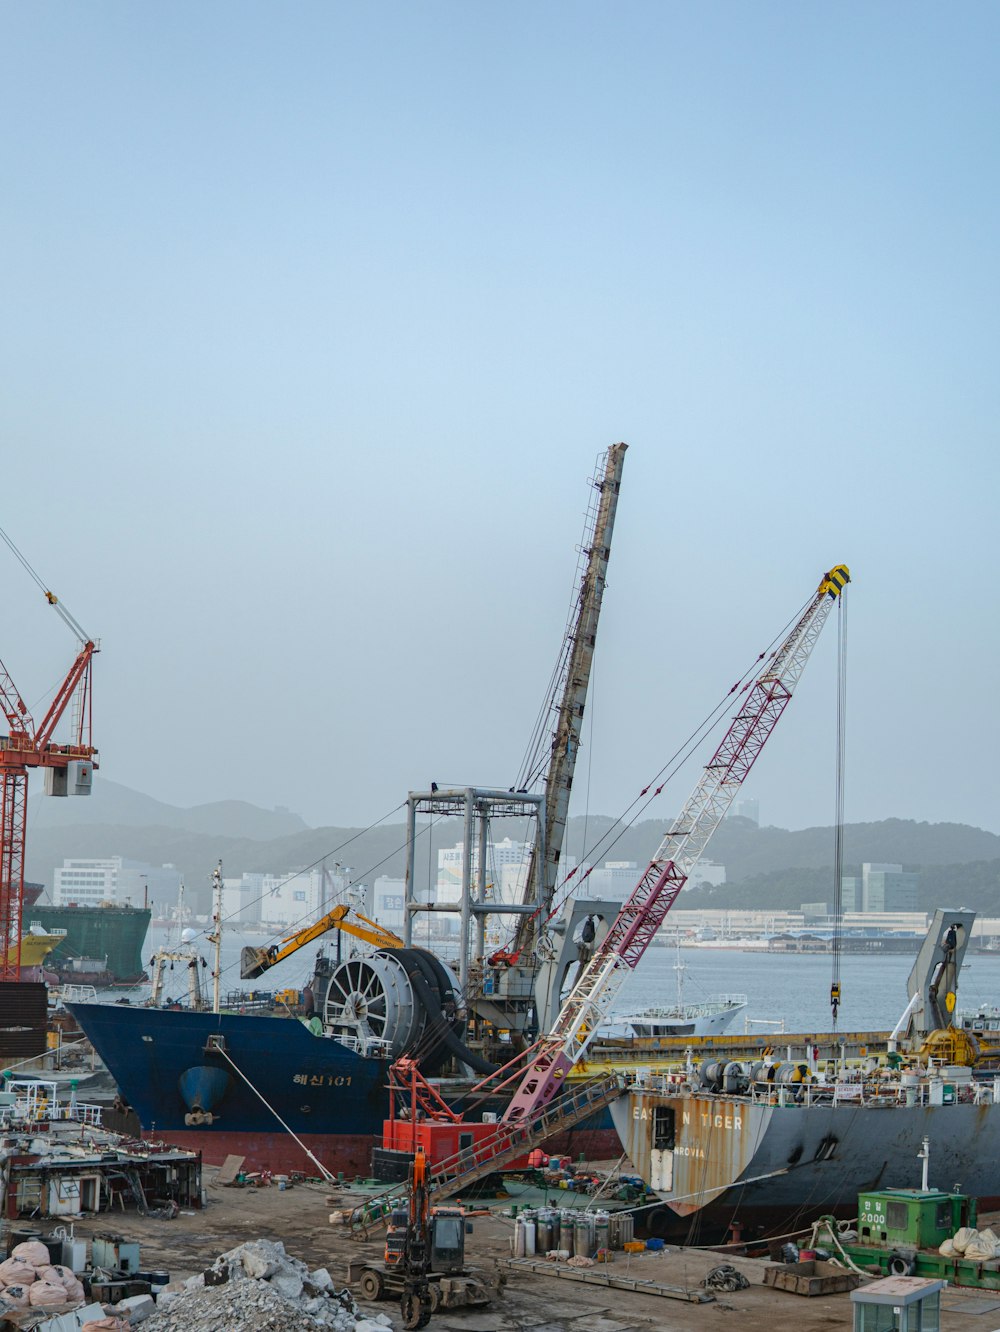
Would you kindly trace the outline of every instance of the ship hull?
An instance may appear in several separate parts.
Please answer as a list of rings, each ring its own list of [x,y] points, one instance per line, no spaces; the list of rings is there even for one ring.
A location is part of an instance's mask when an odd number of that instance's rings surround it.
[[[338,1042],[314,1035],[295,1019],[152,1009],[119,1004],[70,1004],[70,1011],[110,1072],[145,1133],[196,1147],[210,1163],[219,1163],[230,1153],[245,1155],[247,1168],[316,1171],[316,1165],[290,1134],[298,1136],[329,1171],[369,1174],[372,1137],[379,1133],[387,1110],[387,1061],[360,1056]]]
[[[155,1009],[119,1004],[72,1003],[68,1007],[110,1073],[145,1134],[200,1151],[208,1164],[220,1164],[228,1154],[244,1156],[247,1170],[317,1173],[316,1159],[330,1172],[369,1176],[373,1151],[388,1113],[388,1061],[359,1055],[333,1039],[314,1035],[296,1019]],[[609,1115],[605,1111],[553,1140],[548,1150],[600,1159],[618,1155],[618,1140]]]
[[[666,1207],[652,1222],[656,1231],[671,1238],[709,1242],[725,1236],[737,1223],[744,1238],[783,1234],[801,1228],[826,1212],[846,1218],[856,1214],[858,1193],[866,1190],[919,1184],[922,1139],[930,1140],[932,1178],[976,1196],[985,1210],[1000,1205],[1000,1104],[963,1102],[954,1104],[796,1104],[790,1095],[785,1105],[744,1097],[680,1091],[676,1094],[638,1089],[611,1106],[623,1150]]]
[[[128,907],[34,906],[29,913],[31,921],[38,921],[46,931],[63,930],[66,936],[50,958],[50,965],[66,983],[118,983],[144,978],[142,954],[151,916],[149,909]],[[83,958],[106,959],[106,981],[93,981],[87,976],[73,974],[73,962]]]

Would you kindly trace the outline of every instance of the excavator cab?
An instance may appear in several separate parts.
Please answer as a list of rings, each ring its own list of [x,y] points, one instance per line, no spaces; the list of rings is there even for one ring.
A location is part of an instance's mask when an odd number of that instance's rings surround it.
[[[432,1210],[430,1225],[430,1268],[432,1272],[448,1275],[462,1270],[465,1265],[465,1221],[462,1209],[455,1207],[439,1207]]]

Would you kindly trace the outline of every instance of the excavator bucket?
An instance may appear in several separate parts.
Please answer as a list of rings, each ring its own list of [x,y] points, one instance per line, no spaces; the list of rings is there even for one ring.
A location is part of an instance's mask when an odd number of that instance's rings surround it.
[[[251,946],[246,946],[242,949],[241,958],[241,978],[245,980],[257,978],[265,972],[270,965],[266,949],[255,948]]]

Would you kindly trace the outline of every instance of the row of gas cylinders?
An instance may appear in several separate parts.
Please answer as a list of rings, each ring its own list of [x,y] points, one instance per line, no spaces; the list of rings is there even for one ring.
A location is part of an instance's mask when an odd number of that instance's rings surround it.
[[[567,1209],[542,1208],[526,1210],[515,1219],[514,1257],[530,1257],[556,1251],[568,1257],[577,1256],[591,1257],[600,1250],[620,1250],[634,1237],[634,1219],[631,1213]]]

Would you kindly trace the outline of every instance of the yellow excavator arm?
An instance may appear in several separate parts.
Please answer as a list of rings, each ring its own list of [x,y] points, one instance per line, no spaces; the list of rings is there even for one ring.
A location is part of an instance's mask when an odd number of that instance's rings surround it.
[[[357,912],[357,920],[348,920],[350,906],[338,905],[316,922],[282,939],[281,943],[259,948],[248,946],[243,948],[241,958],[241,978],[253,979],[332,929],[337,929],[381,948],[403,948],[403,939]]]

